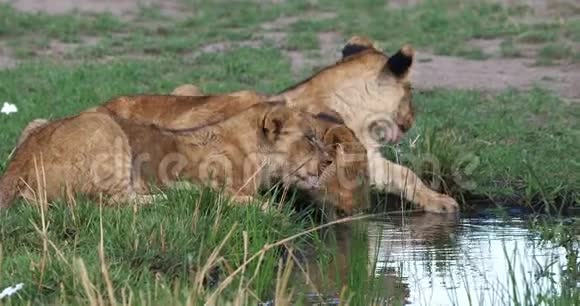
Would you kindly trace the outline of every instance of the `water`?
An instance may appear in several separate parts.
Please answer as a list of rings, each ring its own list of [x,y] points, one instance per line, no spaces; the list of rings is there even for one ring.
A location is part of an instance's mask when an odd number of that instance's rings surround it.
[[[407,284],[409,292],[407,300],[409,305],[469,305],[471,300],[474,305],[492,305],[509,304],[515,292],[521,302],[526,296],[526,285],[536,293],[544,293],[548,290],[559,289],[551,280],[560,280],[560,267],[565,264],[565,249],[541,241],[537,234],[532,233],[526,228],[523,220],[515,218],[509,220],[470,218],[459,219],[442,216],[421,215],[404,218],[393,218],[369,222],[369,245],[374,251],[370,256],[376,258],[376,274],[394,272],[400,275],[402,282]]]
[[[307,299],[319,305],[337,305],[341,287],[346,285],[347,279],[360,272],[372,274],[378,287],[377,294],[387,300],[387,305],[401,302],[406,305],[513,305],[515,297],[525,305],[526,296],[559,291],[561,269],[566,263],[566,249],[541,240],[538,234],[527,229],[524,220],[517,218],[500,219],[496,218],[466,217],[459,218],[445,215],[420,214],[411,216],[392,215],[368,221],[363,226],[363,235],[354,233],[352,227],[344,227],[337,230],[337,254],[328,262],[312,257],[306,269],[309,273],[305,292],[325,292],[321,295],[307,294]],[[360,254],[368,255],[369,261],[366,267],[360,263],[365,261]]]

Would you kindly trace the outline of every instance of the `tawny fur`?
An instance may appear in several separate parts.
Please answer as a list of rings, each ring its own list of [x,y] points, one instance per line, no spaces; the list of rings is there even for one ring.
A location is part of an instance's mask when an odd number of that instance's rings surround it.
[[[367,160],[366,151],[354,133],[343,124],[340,115],[330,110],[315,115],[323,114],[325,116],[318,116],[312,121],[318,138],[323,139],[323,144],[332,158],[320,167],[321,180],[318,187],[311,193],[320,201],[325,202],[347,214],[351,214],[365,208],[368,204],[366,188],[368,181]],[[177,128],[182,125],[183,118],[194,120],[199,125],[204,125],[221,116],[230,116],[235,112],[239,112],[269,98],[251,91],[242,91],[216,96],[205,96],[195,85],[180,87],[179,93],[191,98],[182,98],[166,96],[148,96],[146,101],[142,96],[124,97],[115,98],[104,104],[100,110],[121,116],[135,122],[141,122],[150,123],[168,128]],[[208,102],[203,104],[197,103],[193,96]],[[217,114],[212,115],[218,105]]]
[[[344,119],[346,126],[353,130],[366,149],[368,157],[368,167],[371,185],[386,192],[403,195],[406,199],[427,211],[436,212],[455,212],[458,208],[458,204],[452,197],[434,191],[425,185],[414,172],[403,166],[385,159],[380,151],[380,147],[387,142],[396,143],[413,124],[414,120],[410,81],[411,67],[414,57],[414,50],[410,45],[406,45],[390,57],[376,48],[370,39],[362,37],[354,37],[344,46],[356,50],[335,64],[325,68],[306,80],[287,89],[271,99],[276,100],[285,99],[290,106],[315,114],[328,109],[334,110]],[[375,135],[374,126],[378,126],[382,136]]]
[[[353,131],[343,124],[331,123],[319,120],[316,124],[317,134],[321,137],[327,152],[331,155],[327,165],[321,166],[320,187],[314,195],[320,201],[325,202],[338,209],[348,215],[368,208],[369,194],[368,186],[369,182],[367,163],[368,165],[366,150],[362,144],[357,138]]]
[[[449,196],[435,192],[426,186],[410,169],[385,159],[380,152],[380,147],[386,142],[397,142],[412,125],[414,120],[414,113],[411,98],[410,73],[414,55],[413,48],[407,44],[390,58],[375,47],[370,39],[362,37],[355,37],[348,42],[346,47],[355,47],[350,54],[337,63],[323,69],[308,79],[287,89],[275,96],[268,98],[257,93],[245,92],[235,98],[225,98],[223,107],[206,112],[181,113],[182,100],[175,98],[170,108],[165,102],[163,108],[153,103],[142,105],[137,97],[127,97],[109,102],[105,106],[109,111],[130,119],[172,128],[183,126],[180,121],[165,120],[174,116],[196,120],[201,124],[211,123],[217,111],[222,116],[227,117],[232,109],[236,111],[263,99],[286,100],[289,106],[314,114],[331,110],[339,114],[344,120],[347,127],[351,129],[366,149],[371,183],[374,187],[391,193],[403,195],[406,199],[431,212],[452,212],[458,210],[457,202]],[[169,99],[158,99],[166,102]],[[188,91],[184,89],[181,94]],[[379,132],[377,137],[375,129]]]
[[[18,195],[34,200],[44,193],[48,202],[70,194],[82,193],[91,196],[105,195],[115,202],[137,200],[148,191],[148,184],[159,186],[170,185],[178,180],[184,180],[196,183],[209,183],[242,200],[250,200],[261,185],[277,178],[288,184],[295,184],[309,188],[318,175],[322,145],[314,139],[310,116],[277,103],[258,103],[220,122],[199,128],[180,130],[164,130],[151,125],[145,125],[114,117],[110,114],[101,112],[86,112],[73,117],[53,121],[31,129],[15,153],[0,181],[0,208],[9,207]]]
[[[131,149],[123,131],[118,124],[107,115],[99,113],[86,113],[77,116],[53,121],[31,130],[17,149],[0,181],[0,207],[5,208],[11,205],[15,197],[20,195],[30,200],[50,200],[78,192],[90,195],[104,194],[119,198],[136,196],[131,187]]]
[[[258,103],[266,101],[268,97],[251,91],[241,91],[236,93],[208,96],[144,95],[127,96],[117,97],[92,110],[111,113],[121,118],[131,120],[138,123],[152,124],[172,129],[179,129],[191,127],[193,123],[198,126],[207,125],[222,121],[247,109]],[[190,88],[190,93],[198,93]]]

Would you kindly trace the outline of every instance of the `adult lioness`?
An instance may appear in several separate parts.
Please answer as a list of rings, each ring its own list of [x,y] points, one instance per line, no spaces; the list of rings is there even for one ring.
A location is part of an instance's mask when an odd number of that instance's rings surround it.
[[[411,98],[411,88],[409,76],[414,57],[414,49],[407,44],[390,57],[375,48],[369,39],[358,37],[352,37],[343,49],[343,58],[334,65],[325,68],[306,80],[283,91],[273,99],[285,99],[289,106],[315,113],[322,109],[332,109],[341,115],[346,125],[353,130],[357,137],[365,146],[367,151],[371,184],[378,188],[391,193],[400,193],[408,200],[417,204],[425,210],[433,212],[452,212],[458,210],[457,202],[452,198],[429,189],[410,169],[385,159],[380,152],[381,146],[387,142],[396,143],[413,124],[414,114]]]
[[[17,195],[33,200],[39,198],[51,201],[65,194],[83,193],[92,196],[103,194],[109,196],[112,201],[124,201],[137,199],[148,190],[144,183],[151,177],[156,185],[167,185],[181,179],[196,182],[209,182],[224,189],[239,200],[249,200],[255,193],[259,185],[271,177],[277,177],[286,183],[311,187],[317,184],[320,161],[321,147],[312,128],[310,116],[287,107],[280,103],[258,103],[219,122],[177,130],[161,129],[152,125],[140,125],[128,120],[123,120],[102,112],[87,112],[68,118],[53,121],[34,127],[16,150],[0,182],[0,208],[9,207]]]
[[[274,100],[285,99],[290,106],[316,114],[327,109],[334,110],[343,118],[347,126],[353,130],[358,138],[366,147],[371,184],[375,187],[390,193],[401,194],[408,200],[431,212],[455,212],[458,208],[457,202],[449,196],[435,192],[426,186],[412,170],[385,159],[380,152],[381,146],[386,143],[397,143],[414,122],[414,113],[411,97],[410,72],[414,57],[414,49],[407,44],[390,57],[378,50],[368,38],[355,36],[349,40],[342,50],[343,58],[335,64],[325,68],[304,81],[290,87],[272,98]],[[191,85],[178,87],[180,94],[197,93],[197,88]]]

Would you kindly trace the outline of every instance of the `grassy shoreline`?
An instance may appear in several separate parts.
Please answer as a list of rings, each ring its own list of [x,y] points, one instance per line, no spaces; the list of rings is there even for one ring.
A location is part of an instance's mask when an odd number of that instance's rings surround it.
[[[120,17],[109,13],[24,13],[0,3],[0,59],[6,55],[19,61],[12,69],[0,69],[0,101],[16,104],[18,113],[0,116],[0,174],[4,171],[9,155],[24,125],[38,117],[54,119],[72,115],[117,95],[141,93],[168,93],[176,86],[187,82],[199,85],[205,93],[250,89],[272,94],[296,82],[296,75],[309,75],[311,66],[334,60],[325,37],[344,39],[353,34],[370,36],[389,52],[408,42],[431,53],[482,60],[490,56],[471,41],[485,39],[502,39],[498,57],[522,57],[529,48],[537,49],[536,65],[577,64],[580,56],[572,46],[579,42],[580,24],[577,16],[554,19],[535,18],[529,7],[506,7],[492,2],[451,0],[424,1],[415,6],[396,9],[380,1],[296,1],[283,1],[277,4],[222,3],[208,0],[184,0],[182,16],[167,16],[155,6],[141,7],[129,16]],[[318,248],[320,265],[335,259],[339,250],[323,232],[310,233],[263,252],[264,247],[314,228],[319,222],[311,215],[285,207],[265,213],[256,207],[229,206],[217,193],[196,189],[188,191],[169,191],[168,198],[148,207],[103,208],[79,198],[75,204],[55,203],[46,211],[21,202],[13,209],[0,213],[0,290],[19,281],[25,282],[25,288],[14,297],[0,301],[3,306],[31,303],[78,304],[200,304],[250,257],[263,253],[232,278],[233,282],[219,294],[220,302],[242,303],[290,300],[289,289],[299,290],[289,274],[301,274],[299,265],[288,258],[307,248]],[[440,89],[415,92],[417,122],[400,145],[385,147],[385,155],[412,168],[434,188],[460,198],[464,212],[490,206],[509,207],[515,204],[547,217],[529,225],[542,237],[566,248],[578,243],[578,223],[559,218],[560,206],[580,209],[580,162],[574,152],[580,152],[580,105],[541,89],[494,92]],[[353,234],[356,239],[348,253],[347,288],[336,288],[335,295],[354,304],[369,302],[380,288],[369,277],[367,240],[363,227]],[[580,294],[574,288],[547,296],[535,296],[518,304],[529,305],[542,300],[549,305],[568,305],[580,300]],[[297,71],[291,57],[303,57],[306,65]],[[578,278],[573,256],[567,268],[573,272],[570,282]],[[387,208],[394,209],[394,201],[387,201]],[[340,283],[338,275],[328,282]],[[385,204],[384,194],[376,201]],[[405,297],[396,297],[395,305]],[[507,297],[506,306],[514,301]]]
[[[544,194],[557,196],[566,187],[577,193],[575,180],[574,159],[563,160],[559,157],[575,151],[574,105],[568,105],[545,91],[518,92],[510,91],[495,95],[471,91],[437,90],[417,93],[415,99],[419,113],[414,127],[400,146],[386,149],[389,156],[410,166],[428,181],[438,179],[440,188],[458,196],[466,191],[498,198],[520,194],[532,204],[539,193],[541,200],[556,201]],[[110,231],[116,231],[116,239],[105,238],[104,254],[108,273],[117,299],[131,295],[133,303],[152,304],[163,302],[184,304],[199,303],[207,298],[213,288],[202,286],[213,281],[211,275],[217,272],[221,281],[239,265],[243,256],[243,228],[249,233],[268,236],[252,241],[253,252],[265,245],[312,227],[312,222],[297,218],[289,211],[272,215],[264,214],[256,209],[233,208],[212,213],[217,203],[209,201],[202,204],[207,215],[199,215],[197,231],[212,237],[198,240],[191,230],[193,223],[182,216],[194,216],[199,194],[194,192],[174,195],[175,203],[140,209],[138,215],[145,225],[137,232],[130,232],[126,225],[133,223],[133,208],[105,209],[103,217]],[[4,167],[6,158],[21,129],[28,121],[38,117],[56,118],[72,114],[117,94],[141,92],[168,92],[177,84],[188,82],[201,84],[204,91],[215,92],[247,88],[251,83],[260,82],[261,91],[274,92],[292,82],[289,75],[273,79],[269,67],[290,71],[289,64],[276,49],[255,50],[246,48],[200,57],[190,64],[195,70],[182,69],[184,61],[168,58],[152,60],[118,60],[106,63],[87,63],[71,66],[64,66],[42,61],[29,62],[7,71],[0,71],[0,96],[20,107],[18,113],[0,117],[0,124],[6,129],[0,136],[0,150]],[[3,255],[0,274],[0,287],[13,285],[12,280],[22,279],[31,281],[18,298],[10,299],[7,304],[20,304],[31,300],[69,304],[88,304],[93,298],[106,300],[111,297],[99,254],[98,205],[85,203],[73,209],[61,203],[49,210],[49,235],[56,248],[47,240],[48,247],[33,224],[42,229],[39,209],[22,204],[0,216],[0,227]],[[256,266],[249,266],[241,292],[237,278],[220,296],[223,300],[264,301],[283,298],[277,295],[285,282],[278,276],[280,251],[267,252],[258,273],[254,274]],[[218,252],[230,269],[209,270],[200,282],[195,272],[204,269],[206,260],[226,237],[234,221],[242,222],[234,232],[238,241],[227,240],[230,250]],[[360,292],[373,289],[361,274],[353,274],[349,289],[343,293],[344,300],[373,298]],[[524,149],[529,151],[539,175],[529,176],[529,168],[519,160]],[[572,292],[550,297],[554,306],[577,299],[578,294]],[[465,154],[478,160],[476,167],[471,167],[469,158],[454,174],[456,163]],[[439,172],[430,171],[427,163],[439,162]],[[309,241],[303,240],[287,246],[296,250]],[[364,258],[365,253],[353,257],[357,273],[363,272],[355,258]],[[456,178],[474,188],[468,189],[457,183]],[[217,219],[228,226],[214,227]],[[507,111],[514,115],[508,120],[503,116]],[[131,250],[136,240],[140,248]],[[57,250],[64,250],[65,261]],[[38,289],[39,278],[45,284]],[[529,122],[539,125],[530,128]],[[326,252],[334,252],[331,245]],[[537,177],[543,179],[535,185]],[[83,265],[76,259],[82,257]]]
[[[315,230],[319,225],[286,207],[264,213],[260,208],[230,205],[219,194],[206,190],[189,191],[177,190],[168,193],[168,198],[146,207],[103,208],[87,201],[80,200],[74,204],[56,203],[47,210],[22,205],[8,213],[0,212],[0,289],[22,281],[26,285],[16,296],[0,301],[4,305],[39,304],[86,305],[118,304],[127,305],[157,305],[164,302],[173,305],[201,305],[216,297],[215,304],[250,305],[275,300],[277,305],[287,305],[284,301],[293,301],[297,305],[309,305],[308,300],[340,299],[343,305],[368,305],[389,299],[393,305],[403,305],[405,291],[400,287],[401,277],[378,276],[370,271],[376,271],[377,257],[369,267],[368,229],[364,220],[346,222],[342,230],[335,231],[330,228]],[[544,239],[567,249],[567,266],[563,266],[564,277],[561,281],[551,274],[541,274],[541,278],[563,285],[557,289],[536,291],[534,285],[539,279],[526,277],[511,281],[514,288],[524,285],[527,291],[516,291],[500,300],[506,305],[535,305],[541,301],[550,305],[571,305],[580,300],[580,290],[573,290],[579,275],[577,241],[578,226],[560,221],[539,219],[529,227],[542,234]],[[498,298],[493,290],[486,296],[473,296],[474,300]],[[316,297],[304,293],[317,291],[324,295]]]
[[[57,118],[74,114],[117,95],[141,93],[167,93],[181,83],[196,83],[206,92],[225,92],[250,88],[266,93],[274,93],[296,82],[287,52],[325,49],[318,34],[333,33],[342,38],[357,34],[369,35],[388,51],[397,50],[403,43],[411,42],[418,48],[436,53],[482,59],[483,51],[465,42],[473,39],[490,38],[502,39],[516,48],[523,43],[546,49],[569,49],[569,44],[579,41],[575,31],[579,19],[571,15],[556,22],[550,18],[541,18],[531,22],[526,19],[534,16],[533,9],[524,5],[504,6],[494,2],[446,0],[442,1],[421,1],[414,6],[398,8],[375,1],[315,2],[303,0],[256,6],[242,1],[227,6],[207,0],[195,1],[185,0],[180,2],[189,14],[174,19],[154,5],[139,7],[126,18],[107,13],[56,14],[20,12],[8,5],[0,5],[0,37],[6,42],[0,45],[0,52],[10,49],[22,62],[11,70],[0,70],[0,100],[17,104],[20,113],[0,117],[0,170],[4,169],[7,156],[26,123],[38,117]],[[414,91],[418,114],[415,126],[399,146],[385,149],[388,157],[411,167],[434,188],[451,194],[467,203],[471,200],[485,198],[491,201],[529,206],[541,211],[546,206],[580,207],[580,161],[571,153],[580,151],[580,127],[577,118],[580,114],[580,104],[565,102],[556,95],[542,90],[487,92],[438,89],[424,92]],[[577,55],[538,52],[538,61],[567,61],[573,63]],[[210,45],[218,52],[197,53],[192,51]],[[64,43],[62,55],[51,49],[55,43]],[[304,53],[305,61],[318,61],[322,55],[314,56]],[[572,9],[563,6],[555,8],[568,13]],[[246,43],[251,47],[236,47],[236,43]]]
[[[155,205],[112,208],[81,200],[72,204],[58,203],[51,205],[48,210],[22,204],[12,210],[0,212],[1,270],[0,284],[5,287],[15,281],[22,281],[27,284],[19,294],[19,300],[40,303],[86,304],[98,295],[107,300],[113,292],[116,298],[132,291],[137,298],[142,291],[167,289],[166,295],[176,289],[176,300],[183,302],[192,297],[195,305],[202,302],[238,267],[251,256],[263,250],[264,246],[301,233],[308,227],[306,219],[296,219],[287,207],[274,208],[266,214],[257,206],[242,206],[229,204],[229,199],[209,190],[176,190],[168,192],[166,200],[156,201]],[[244,287],[243,293],[267,298],[274,289],[279,257],[284,248],[293,249],[303,247],[310,236],[304,235],[271,250],[247,265],[245,269],[223,293],[224,298],[235,296],[241,280]],[[184,296],[179,291],[188,292]]]
[[[388,158],[409,166],[434,188],[452,194],[465,202],[471,199],[485,197],[495,202],[514,203],[543,210],[543,206],[579,207],[580,165],[572,153],[580,151],[577,116],[580,112],[580,105],[565,103],[552,94],[539,89],[526,92],[508,91],[495,94],[457,90],[438,90],[416,93],[414,98],[418,112],[416,124],[399,146],[384,148]],[[220,92],[248,88],[249,84],[269,77],[268,67],[290,70],[288,63],[275,48],[256,50],[244,48],[221,54],[202,56],[192,65],[200,68],[192,71],[173,69],[183,65],[182,61],[173,59],[116,61],[105,64],[82,64],[70,67],[41,62],[24,64],[14,69],[0,72],[0,96],[19,107],[19,113],[0,117],[0,124],[5,129],[0,138],[0,153],[3,169],[12,148],[22,128],[31,120],[38,118],[60,118],[91,107],[116,95],[138,93],[170,92],[175,85],[187,82],[200,83],[205,92]],[[261,91],[271,93],[292,83],[290,78],[279,78],[275,81],[260,83]],[[243,67],[244,71],[241,75],[235,71]],[[157,75],[166,75],[161,81]],[[229,67],[225,72],[220,67]]]

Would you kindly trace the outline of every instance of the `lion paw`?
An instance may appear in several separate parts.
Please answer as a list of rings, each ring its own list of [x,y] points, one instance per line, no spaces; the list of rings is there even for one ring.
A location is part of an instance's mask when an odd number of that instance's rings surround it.
[[[459,206],[456,200],[449,196],[442,194],[436,194],[438,195],[427,198],[422,204],[421,202],[421,206],[426,212],[441,213],[454,213],[459,210]]]

